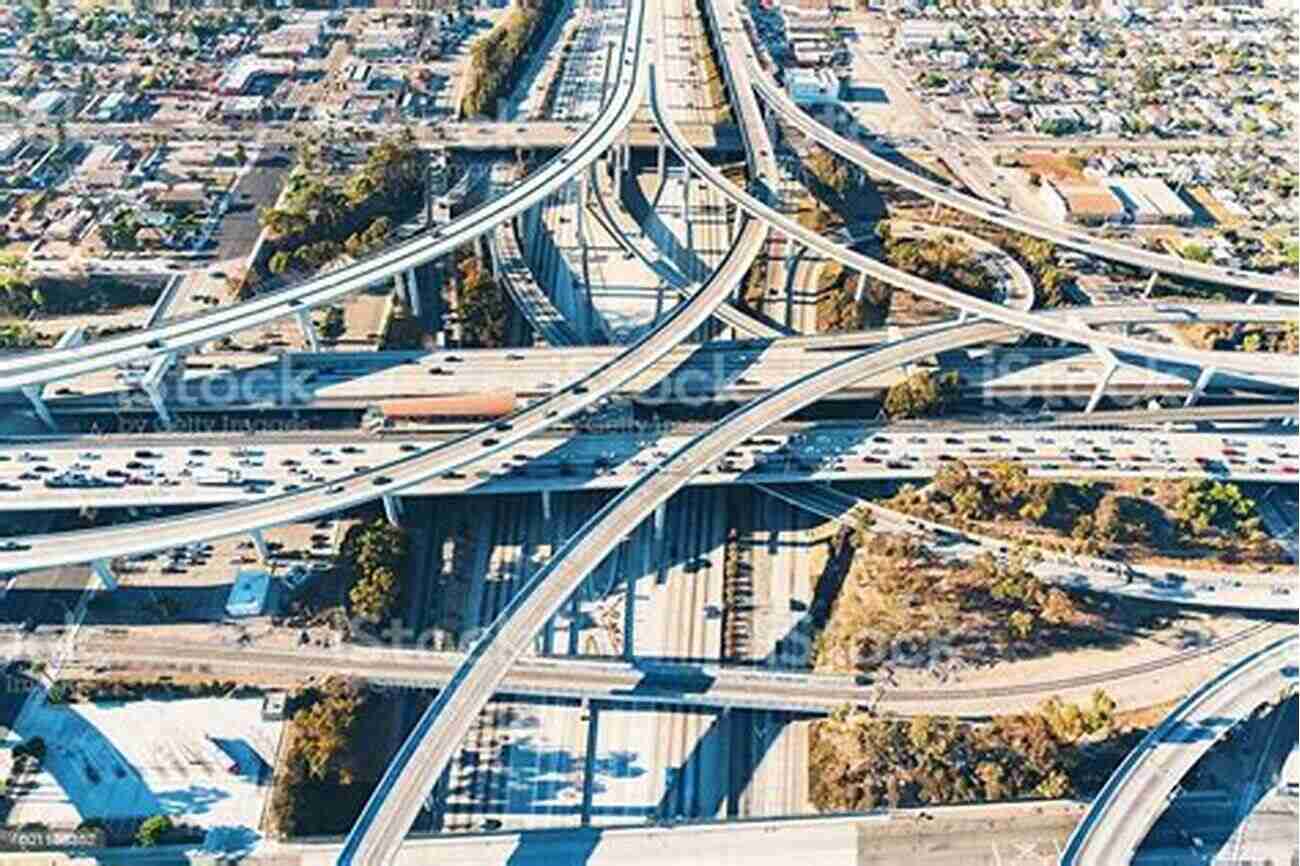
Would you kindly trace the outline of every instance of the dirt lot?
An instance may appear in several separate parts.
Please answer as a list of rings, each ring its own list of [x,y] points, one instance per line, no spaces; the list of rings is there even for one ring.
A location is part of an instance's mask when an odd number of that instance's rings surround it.
[[[1077,163],[1072,163],[1070,155],[1057,152],[1039,151],[1027,151],[1016,154],[1016,157],[1024,171],[1038,173],[1042,178],[1065,183],[1084,183],[1086,179]]]

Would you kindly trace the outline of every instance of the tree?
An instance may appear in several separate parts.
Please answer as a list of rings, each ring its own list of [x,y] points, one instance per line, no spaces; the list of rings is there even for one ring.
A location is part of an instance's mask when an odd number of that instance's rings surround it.
[[[336,340],[345,333],[345,318],[343,308],[337,305],[331,305],[325,309],[324,320],[320,327],[321,336],[327,340]]]
[[[27,271],[27,260],[14,254],[0,254],[0,295],[3,295],[5,303],[10,309],[17,310],[31,302],[32,284]]]
[[[954,403],[959,393],[959,376],[953,371],[935,376],[926,368],[889,387],[884,402],[884,410],[891,419],[931,417],[942,414]]]
[[[378,623],[384,620],[395,603],[400,589],[398,575],[404,570],[408,544],[407,533],[381,519],[364,524],[358,524],[349,530],[341,546],[341,553],[351,566],[356,578],[349,592],[349,608],[355,615],[371,623]]]
[[[289,268],[291,261],[290,254],[283,250],[279,250],[270,256],[267,265],[268,269],[272,274],[277,275],[281,274]]]
[[[175,828],[172,819],[165,815],[156,815],[144,820],[137,831],[136,838],[137,845],[144,847],[152,847],[157,845]]]

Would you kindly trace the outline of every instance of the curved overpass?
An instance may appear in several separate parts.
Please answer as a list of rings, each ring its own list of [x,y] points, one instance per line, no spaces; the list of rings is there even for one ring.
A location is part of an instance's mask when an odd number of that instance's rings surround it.
[[[1247,357],[1245,353],[1210,352],[1153,343],[1092,330],[1065,320],[1052,320],[1033,313],[974,298],[947,287],[897,270],[811,231],[763,201],[766,191],[759,185],[756,196],[734,185],[685,141],[663,105],[657,75],[650,88],[652,115],[673,150],[697,173],[745,211],[818,252],[860,272],[864,272],[895,287],[955,308],[965,315],[973,315],[1014,326],[1019,329],[1125,355],[1141,357],[1155,357],[1205,369],[1228,370],[1294,378],[1294,359],[1286,356]],[[741,130],[764,128],[753,91],[741,86],[737,92]],[[736,67],[743,67],[735,41],[739,36],[739,27],[715,27],[727,59]],[[707,5],[713,13],[715,1]]]
[[[732,73],[750,81],[773,110],[814,141],[879,177],[883,177],[921,196],[990,223],[1090,255],[1173,276],[1255,292],[1268,293],[1291,299],[1300,297],[1300,281],[1290,276],[1276,276],[1232,270],[1193,262],[1170,255],[1149,252],[1098,237],[1087,232],[1066,228],[1017,214],[1009,210],[920,177],[830,130],[800,109],[760,63],[752,43],[746,45],[744,63],[738,63]],[[729,33],[746,38],[736,16]]]
[[[979,265],[986,269],[992,268],[1002,271],[1008,284],[1004,291],[1003,303],[1024,311],[1032,310],[1035,300],[1035,286],[1031,276],[1018,261],[1003,249],[981,237],[959,228],[907,219],[889,218],[888,222],[907,231],[913,231],[920,236],[935,236],[949,238],[965,245],[982,256],[988,257],[988,261]]]
[[[1060,866],[1120,866],[1130,863],[1143,839],[1166,808],[1180,780],[1210,748],[1260,705],[1277,699],[1280,693],[1297,681],[1297,636],[1292,633],[1230,667],[1198,688],[1134,749],[1106,783],[1071,836],[1059,861]]]
[[[528,209],[580,173],[616,141],[640,105],[644,79],[639,40],[628,38],[634,28],[629,24],[619,51],[612,96],[594,121],[568,147],[504,195],[491,200],[444,226],[327,274],[319,275],[292,287],[188,319],[76,347],[24,354],[0,360],[0,392],[30,388],[118,365],[149,360],[165,354],[191,349],[226,335],[291,315],[306,314],[313,308],[328,304],[448,253]],[[629,18],[637,16],[642,5],[636,1],[629,5]]]
[[[651,246],[644,238],[639,242],[625,231],[611,208],[604,191],[593,173],[590,200],[593,204],[593,215],[604,227],[614,241],[627,253],[637,258],[653,273],[659,275],[665,284],[680,297],[685,297],[691,289],[690,281],[673,265],[655,251],[647,248]],[[720,323],[731,327],[738,333],[744,333],[756,338],[769,339],[784,336],[783,332],[756,318],[729,301],[719,305],[713,316]]]
[[[997,340],[1013,332],[1010,327],[992,321],[950,325],[828,365],[730,414],[715,427],[698,435],[666,459],[656,472],[641,477],[587,521],[517,593],[488,628],[400,748],[350,836],[341,863],[383,862],[397,850],[423,799],[467,735],[477,713],[503,681],[512,664],[524,653],[534,636],[628,532],[705,467],[716,462],[739,443],[850,380],[953,348],[963,342]]]

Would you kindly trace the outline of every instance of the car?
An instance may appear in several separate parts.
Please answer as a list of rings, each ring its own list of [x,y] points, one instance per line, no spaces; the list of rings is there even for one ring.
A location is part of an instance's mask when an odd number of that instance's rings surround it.
[[[350,445],[346,445],[340,449],[343,454],[360,454],[364,453],[365,449],[361,447]]]
[[[333,494],[341,494],[345,491],[345,487],[342,483],[331,486],[328,490],[328,493]]]
[[[501,443],[498,439],[492,437],[488,437],[482,440],[482,447],[493,447]]]
[[[392,482],[391,477],[381,475],[375,477],[372,482],[373,485],[378,486],[383,486]]]
[[[409,453],[418,451],[420,450],[419,446],[413,443],[404,443],[399,446],[400,451]]]

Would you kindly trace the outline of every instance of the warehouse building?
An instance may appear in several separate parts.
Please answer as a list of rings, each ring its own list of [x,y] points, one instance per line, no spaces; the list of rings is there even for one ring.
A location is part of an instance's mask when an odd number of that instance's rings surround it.
[[[1045,207],[1052,218],[1061,223],[1097,224],[1123,222],[1127,214],[1122,203],[1108,187],[1099,184],[1085,183],[1061,183],[1044,180],[1041,185],[1041,197]]]
[[[1131,221],[1141,224],[1187,224],[1193,221],[1194,213],[1164,181],[1158,178],[1135,178],[1113,178],[1108,182],[1111,189],[1121,202]]]
[[[808,70],[800,69],[791,69],[786,72],[786,85],[792,99],[798,105],[820,105],[837,103],[840,96],[840,82],[837,76],[827,69]]]

